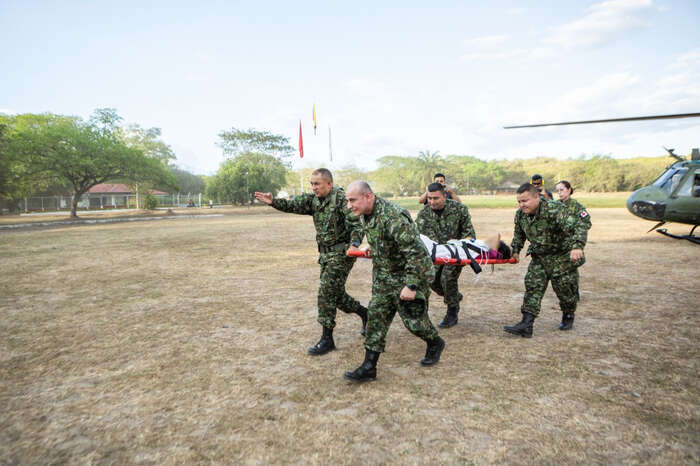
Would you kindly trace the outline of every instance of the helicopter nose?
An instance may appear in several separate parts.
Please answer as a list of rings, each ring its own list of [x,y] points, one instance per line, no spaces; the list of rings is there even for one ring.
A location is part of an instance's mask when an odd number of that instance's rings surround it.
[[[663,191],[656,187],[648,186],[635,191],[627,200],[627,209],[634,215],[648,220],[657,221],[662,221],[664,218],[666,205],[665,201],[667,197]]]

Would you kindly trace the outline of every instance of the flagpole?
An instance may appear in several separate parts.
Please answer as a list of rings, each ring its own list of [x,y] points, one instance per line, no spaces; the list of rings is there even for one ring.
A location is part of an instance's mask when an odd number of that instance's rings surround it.
[[[329,154],[330,162],[334,161],[333,160],[332,149],[331,128],[329,125],[329,127]]]
[[[304,194],[303,181],[303,168],[301,163],[301,159],[303,159],[304,152],[303,149],[302,123],[300,119],[299,126],[299,144],[300,166],[300,194]]]

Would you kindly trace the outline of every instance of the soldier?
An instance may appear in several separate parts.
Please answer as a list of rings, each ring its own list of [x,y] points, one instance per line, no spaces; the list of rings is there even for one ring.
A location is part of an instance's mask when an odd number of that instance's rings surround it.
[[[446,195],[447,199],[456,200],[454,201],[461,202],[461,200],[457,194],[447,185],[445,175],[441,173],[436,173],[434,176],[434,182],[441,184],[444,188]],[[426,187],[426,192],[422,194],[419,198],[419,203],[427,205],[428,201],[427,200],[429,191]]]
[[[587,238],[587,232],[591,227],[591,218],[585,207],[571,196],[574,190],[568,181],[562,180],[555,185],[555,191],[558,195],[562,203],[568,208],[569,212],[570,222],[579,223],[583,229],[583,242],[585,245]],[[560,330],[570,330],[573,326],[575,314],[573,312],[567,313],[562,312],[562,320],[559,327]],[[575,271],[577,291],[578,289],[578,267]],[[585,257],[579,262],[578,266],[582,265],[585,261]]]
[[[365,341],[365,360],[355,371],[345,373],[345,378],[353,381],[362,382],[375,379],[377,363],[380,353],[384,351],[388,329],[397,311],[408,331],[427,342],[425,357],[420,362],[424,365],[432,365],[438,362],[446,344],[428,318],[429,283],[434,277],[433,265],[408,211],[374,195],[369,185],[363,181],[355,181],[348,186],[346,196],[350,210],[360,218],[372,253],[373,269],[372,297],[369,304],[368,319]],[[360,246],[358,242],[353,244],[354,250]]]
[[[429,185],[427,200],[429,205],[425,206],[418,214],[416,221],[419,232],[436,242],[444,244],[453,239],[474,238],[475,233],[467,206],[447,198],[443,185],[437,182]],[[460,307],[462,296],[458,289],[458,280],[463,268],[461,265],[440,265],[435,267],[435,278],[430,288],[439,295],[444,297],[444,301],[447,306],[447,312],[439,327],[448,328],[457,324]]]
[[[316,238],[319,254],[318,262],[321,267],[317,302],[318,306],[318,321],[323,328],[322,337],[316,344],[308,349],[309,355],[323,355],[334,349],[333,330],[335,326],[336,309],[359,315],[362,320],[362,332],[364,336],[367,319],[367,309],[345,292],[345,282],[357,258],[347,256],[346,252],[350,243],[360,241],[362,237],[361,225],[348,209],[344,191],[333,186],[332,173],[323,167],[313,171],[311,177],[312,194],[304,194],[297,196],[292,200],[274,199],[271,193],[254,192],[256,199],[281,211],[305,215],[312,215],[316,231]]]
[[[553,200],[553,196],[551,192],[545,188],[544,183],[542,176],[538,174],[534,174],[531,179],[531,183],[537,188],[541,197],[545,200]]]
[[[561,202],[542,200],[538,187],[526,182],[517,189],[517,199],[520,208],[515,215],[514,236],[511,245],[514,259],[519,260],[519,253],[524,245],[526,239],[531,242],[527,252],[532,258],[525,279],[525,293],[521,310],[523,317],[521,321],[513,326],[505,326],[504,331],[525,337],[532,337],[534,319],[539,315],[541,300],[550,280],[559,300],[562,313],[571,314],[575,312],[578,299],[578,279],[577,268],[582,262],[587,230],[581,224],[570,217],[568,209]]]

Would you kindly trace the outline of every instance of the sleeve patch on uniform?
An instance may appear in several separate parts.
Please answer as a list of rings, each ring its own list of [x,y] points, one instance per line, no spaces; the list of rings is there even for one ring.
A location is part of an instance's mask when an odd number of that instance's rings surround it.
[[[580,215],[583,219],[584,218],[588,216],[587,210],[586,212],[585,210],[581,212]]]

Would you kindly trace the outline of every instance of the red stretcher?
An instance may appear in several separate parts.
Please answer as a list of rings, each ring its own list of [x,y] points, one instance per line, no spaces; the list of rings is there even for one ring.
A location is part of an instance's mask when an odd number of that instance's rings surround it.
[[[472,259],[463,259],[459,260],[452,258],[436,258],[433,264],[440,265],[467,265],[471,263]],[[513,258],[508,259],[479,259],[474,261],[480,265],[505,264],[514,264],[518,262]],[[349,251],[348,250],[347,255],[352,257],[367,258],[371,258],[371,254],[369,249],[365,250]]]

